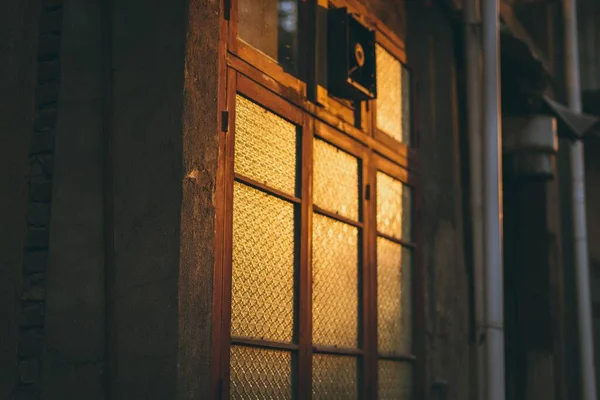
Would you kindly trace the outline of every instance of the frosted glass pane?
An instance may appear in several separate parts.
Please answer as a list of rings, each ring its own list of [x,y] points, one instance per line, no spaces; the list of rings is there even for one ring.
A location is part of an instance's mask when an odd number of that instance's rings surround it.
[[[233,258],[232,263],[232,300],[231,335],[236,336],[290,342],[293,336],[294,320],[294,264],[295,260],[294,231],[294,206],[290,203],[249,187],[237,181],[234,185]]]
[[[377,102],[377,127],[390,136],[398,141],[408,144],[410,144],[410,77],[408,72],[396,58],[382,47],[377,44],[376,49]]]
[[[336,213],[354,220],[358,220],[359,215],[359,187],[358,160],[351,155],[321,140],[316,139],[314,143],[313,197],[314,204],[322,208]]]
[[[292,356],[290,352],[285,351],[239,346],[232,346],[230,354],[230,399],[271,399],[276,400],[293,398],[292,386]]]
[[[333,399],[346,400],[358,398],[357,361],[355,357],[320,354],[313,354],[313,400],[329,400]]]
[[[408,241],[412,241],[412,192],[411,188],[405,185],[400,181],[393,178],[382,172],[377,172],[377,228],[379,232],[400,239]]]
[[[313,342],[320,345],[357,348],[358,320],[358,229],[352,226],[315,213],[313,219],[313,291],[312,295],[313,305]]]
[[[413,330],[412,291],[412,259],[410,250],[386,239],[379,237],[377,241],[377,291],[378,347],[380,353],[412,354]]]
[[[296,179],[297,159],[297,127],[293,124],[276,115],[255,103],[237,94],[236,99],[235,146],[235,172],[279,190],[293,195],[297,193]]]

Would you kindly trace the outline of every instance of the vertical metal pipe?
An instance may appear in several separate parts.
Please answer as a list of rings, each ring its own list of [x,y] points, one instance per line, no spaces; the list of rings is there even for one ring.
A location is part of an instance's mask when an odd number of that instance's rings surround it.
[[[585,0],[583,9],[582,18],[583,28],[579,39],[584,43],[580,43],[584,49],[584,66],[581,70],[584,76],[583,79],[583,84],[584,90],[595,90],[597,87],[597,63],[595,41],[596,22],[595,7],[596,9],[595,1]]]
[[[481,132],[482,128],[482,106],[481,43],[481,23],[480,4],[479,0],[465,0],[465,31],[467,108],[470,178],[470,202],[472,229],[472,245],[475,315],[475,342],[477,390],[477,399],[481,400],[485,399],[486,363],[484,341],[480,339],[485,337],[485,310],[484,287],[483,246],[482,156]]]
[[[596,400],[596,390],[592,328],[587,234],[584,174],[584,156],[583,145],[582,141],[575,141],[569,149],[572,186],[572,195],[571,200],[573,228],[575,274],[576,280],[580,357],[581,390],[583,400]],[[582,108],[581,99],[580,76],[576,0],[563,0],[563,9],[565,33],[565,68],[566,88],[569,107],[576,112],[581,112]]]
[[[594,32],[593,36],[591,39],[594,44],[593,46],[595,53],[595,58],[596,62],[594,66],[594,70],[596,71],[600,70],[600,28],[595,22],[600,19],[600,2],[593,1],[594,9],[593,22],[594,20]],[[600,79],[598,79],[594,88],[588,88],[591,90],[600,90]]]
[[[502,191],[502,161],[500,105],[500,42],[499,19],[499,0],[482,0],[482,50],[483,72],[483,131],[482,146],[483,168],[483,215],[485,306],[486,335],[485,339],[486,357],[486,400],[505,400],[505,374],[503,280],[502,226],[503,218]]]

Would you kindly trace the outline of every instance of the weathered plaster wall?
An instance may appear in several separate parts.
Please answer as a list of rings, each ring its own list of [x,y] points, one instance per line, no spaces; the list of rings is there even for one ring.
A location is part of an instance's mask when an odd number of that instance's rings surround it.
[[[112,3],[112,68],[112,125],[114,172],[114,256],[112,296],[115,304],[111,318],[114,335],[110,340],[113,393],[115,399],[145,398],[150,399],[195,399],[209,396],[214,234],[214,199],[218,150],[217,142],[218,126],[217,92],[218,74],[219,2],[206,0],[176,1],[119,0]]]
[[[427,7],[424,2],[407,2],[407,59],[415,74],[417,84],[420,167],[423,196],[422,201],[421,219],[426,279],[427,362],[429,383],[435,380],[448,381],[447,400],[467,400],[470,394],[469,333],[469,288],[464,252],[461,176],[461,162],[459,154],[459,106],[457,96],[457,79],[452,27],[449,20],[436,7]]]
[[[556,193],[556,181],[533,181],[514,176],[506,167],[504,178],[504,255],[506,365],[507,397],[517,399],[563,399],[562,369],[555,362],[562,363],[561,331],[561,304],[554,300],[561,300],[560,285],[560,250],[557,238],[556,216],[558,209]],[[505,157],[507,168],[511,160]]]
[[[13,388],[17,379],[17,363],[18,325],[21,291],[23,250],[24,246],[26,222],[26,205],[29,143],[33,126],[34,110],[35,80],[37,68],[38,22],[41,2],[22,0],[4,0],[0,5],[0,166],[0,237],[0,398],[6,399]]]
[[[596,377],[598,393],[600,395],[600,351],[600,138],[594,137],[589,137],[585,143],[585,160],[587,220],[590,269],[593,319],[594,328],[596,371]],[[600,116],[600,91],[589,91],[583,93],[583,103],[584,111],[591,114]]]
[[[406,25],[405,0],[399,0],[391,2],[384,0],[364,0],[377,17],[391,30],[402,39],[405,39],[407,26]]]
[[[101,136],[102,132],[101,99],[101,24],[100,1],[96,0],[66,1],[64,9],[62,29],[60,97],[58,102],[54,159],[53,189],[48,262],[47,292],[44,334],[45,353],[42,364],[43,378],[42,399],[67,399],[84,398],[92,400],[105,398],[103,385],[104,355],[104,279],[102,185],[102,155]]]
[[[219,86],[224,84],[225,78],[219,64],[221,11],[219,2],[212,0],[189,0],[188,18],[185,51],[183,103],[183,176],[179,177],[178,183],[182,184],[182,203],[181,214],[178,317],[179,321],[178,391],[179,399],[188,400],[209,397],[212,362],[214,358],[212,348],[213,275],[215,255],[215,240],[220,240],[215,234],[215,211],[218,206],[215,202],[218,175],[219,139],[220,129]]]
[[[200,0],[170,2],[126,0],[112,1],[86,0],[65,2],[61,52],[61,74],[56,143],[47,296],[44,357],[42,367],[43,399],[81,399],[196,399],[206,397],[210,387],[211,328],[214,251],[214,193],[216,189],[218,148],[218,74],[219,2]]]
[[[178,321],[178,289],[182,166],[182,104],[186,18],[186,1],[121,0],[112,2],[112,139],[113,168],[114,248],[114,265],[109,265],[113,279],[109,288],[114,306],[111,310],[111,384],[111,399],[145,398],[150,399],[176,398]]]
[[[586,190],[587,212],[588,235],[590,258],[590,267],[593,319],[594,327],[596,370],[596,381],[600,383],[600,271],[600,139],[587,141],[585,146],[586,168]]]

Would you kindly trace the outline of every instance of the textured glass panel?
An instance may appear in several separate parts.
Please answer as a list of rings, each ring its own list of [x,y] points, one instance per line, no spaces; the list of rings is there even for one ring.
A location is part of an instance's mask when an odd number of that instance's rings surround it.
[[[377,295],[378,339],[379,353],[412,354],[412,273],[411,251],[398,244],[380,237],[377,240]]]
[[[234,188],[233,252],[232,273],[232,301],[231,330],[233,336],[237,336],[278,341],[290,342],[293,336],[294,290],[294,210],[292,204],[236,182]]]
[[[290,194],[296,194],[296,167],[297,135],[296,126],[290,123],[253,102],[237,94],[236,102],[235,163],[235,172]]]
[[[320,345],[357,348],[358,314],[358,233],[357,228],[318,214],[314,214],[313,222],[313,342]]]
[[[313,400],[322,399],[327,400],[358,399],[357,363],[356,357],[319,354],[313,354]]]
[[[412,365],[405,363],[392,361],[380,360],[378,363],[378,400],[413,400],[413,376]]]
[[[412,235],[412,193],[411,188],[405,185],[400,181],[393,178],[381,172],[377,172],[377,227],[379,232],[407,241],[411,241]]]
[[[314,163],[313,194],[314,204],[324,209],[335,212],[343,216],[350,218],[354,220],[358,220],[359,181],[358,180],[358,159],[321,140],[314,140]]]
[[[402,88],[401,63],[381,46],[376,45],[376,66],[377,88],[377,127],[398,141],[403,141],[402,122]]]
[[[298,33],[298,6],[296,0],[239,0],[238,5],[238,26],[239,36],[249,44],[280,63],[285,70],[291,73],[296,73]]]
[[[278,399],[292,399],[292,356],[290,352],[285,351],[238,346],[231,346],[230,371],[230,389],[231,399]]]

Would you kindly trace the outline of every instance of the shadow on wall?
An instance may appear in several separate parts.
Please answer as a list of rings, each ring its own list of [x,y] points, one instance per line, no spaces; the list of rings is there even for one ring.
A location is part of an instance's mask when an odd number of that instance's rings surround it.
[[[592,290],[592,312],[594,329],[595,345],[595,355],[596,365],[600,365],[600,246],[600,137],[596,137],[590,136],[585,143],[586,198],[587,210],[587,222],[590,258],[591,292]],[[583,102],[584,112],[600,116],[600,91],[588,92],[583,94]],[[600,368],[596,368],[596,380],[600,382]]]

